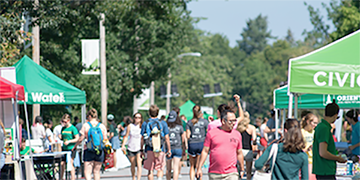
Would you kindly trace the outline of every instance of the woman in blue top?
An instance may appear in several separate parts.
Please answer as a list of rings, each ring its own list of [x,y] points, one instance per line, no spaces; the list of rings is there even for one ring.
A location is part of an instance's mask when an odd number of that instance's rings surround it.
[[[306,153],[301,150],[305,148],[304,140],[300,128],[300,123],[295,119],[288,119],[285,123],[284,128],[285,126],[284,140],[278,146],[278,150],[272,175],[272,179],[275,180],[285,179],[288,180],[299,180],[299,170],[301,170],[301,179],[308,179],[308,157]],[[268,158],[272,145],[266,149],[264,153],[255,163],[255,167],[257,170],[261,170],[265,164]]]

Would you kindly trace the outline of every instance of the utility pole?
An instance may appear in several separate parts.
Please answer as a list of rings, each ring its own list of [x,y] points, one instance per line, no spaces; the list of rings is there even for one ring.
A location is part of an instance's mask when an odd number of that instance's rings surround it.
[[[38,24],[34,24],[33,28],[32,29],[33,38],[32,39],[32,58],[35,63],[40,64],[40,32],[39,34],[40,29]],[[33,104],[33,119],[34,121],[36,116],[40,116],[40,104]],[[37,9],[39,5],[39,0],[35,0],[34,5],[35,5],[35,9]],[[33,19],[33,24],[36,20],[37,19]]]
[[[155,103],[155,86],[154,88],[155,84],[154,81],[152,81],[150,87],[150,105],[156,104]]]
[[[105,17],[104,13],[100,13],[100,61],[101,65],[100,65],[101,85],[101,119],[103,124],[107,127],[107,95],[108,97],[106,78],[106,53],[105,34],[105,26],[104,28]]]
[[[170,112],[170,105],[171,107],[170,103],[171,87],[171,76],[170,67],[168,70],[168,77],[169,79],[167,85],[167,90],[166,95],[167,93],[166,100],[166,111],[168,115]]]

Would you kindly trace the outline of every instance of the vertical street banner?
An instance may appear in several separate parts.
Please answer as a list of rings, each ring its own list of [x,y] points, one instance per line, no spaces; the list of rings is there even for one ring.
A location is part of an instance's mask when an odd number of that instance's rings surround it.
[[[150,106],[150,89],[148,88],[142,90],[142,94],[136,99],[138,108],[136,109],[141,110],[149,110]]]
[[[82,49],[82,63],[84,67],[82,74],[89,75],[99,75],[100,73],[100,48],[100,44],[99,39],[83,39],[82,41],[81,39]]]

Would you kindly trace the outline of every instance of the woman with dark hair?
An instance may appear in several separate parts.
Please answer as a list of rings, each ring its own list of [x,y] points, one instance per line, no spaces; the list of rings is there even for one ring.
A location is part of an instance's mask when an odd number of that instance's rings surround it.
[[[284,126],[285,127],[284,134],[284,141],[278,145],[278,150],[276,158],[273,172],[272,179],[280,179],[295,180],[299,180],[299,170],[301,170],[301,179],[308,179],[308,156],[302,151],[305,147],[304,139],[301,133],[300,127],[300,123],[295,119],[287,119]],[[255,167],[257,170],[261,170],[265,164],[268,158],[272,145],[266,149],[264,153],[255,163]],[[272,163],[269,164],[272,166]]]
[[[107,117],[109,124],[109,139],[112,146],[113,151],[114,149],[114,154],[116,154],[116,150],[120,148],[120,140],[118,135],[118,131],[116,129],[117,126],[116,126],[114,118],[114,115],[110,114]],[[115,156],[113,156],[114,162],[114,167],[116,170],[117,158],[116,156]]]
[[[53,133],[51,130],[52,126],[53,126],[53,122],[49,119],[44,122],[45,132],[45,149],[44,147],[45,151],[46,151],[50,149],[51,144],[55,142],[54,138]]]
[[[173,110],[173,111],[170,112],[167,120],[167,124],[169,129],[169,134],[171,149],[171,156],[167,158],[166,164],[167,170],[166,176],[167,180],[171,180],[171,171],[173,168],[173,180],[177,180],[179,176],[179,168],[180,160],[182,156],[185,152],[184,152],[186,148],[185,145],[185,134],[183,129],[181,120],[177,112]]]
[[[349,148],[352,152],[353,155],[360,155],[360,122],[358,122],[358,112],[354,109],[352,109],[347,112],[345,116],[346,120],[352,125],[351,144],[351,146],[349,146]]]
[[[201,168],[202,167],[197,167],[199,160],[203,147],[207,130],[208,125],[208,121],[202,118],[203,114],[202,113],[199,105],[195,105],[193,108],[193,119],[187,122],[186,131],[186,137],[188,141],[188,151],[190,162],[190,179],[193,180],[195,176],[195,169]]]
[[[124,117],[125,125],[126,133],[124,136],[121,148],[123,151],[127,151],[125,146],[128,140],[128,146],[127,153],[129,160],[131,164],[131,168],[132,180],[135,180],[135,165],[137,165],[137,180],[141,180],[142,165],[141,152],[140,154],[141,144],[141,127],[143,122],[143,118],[141,114],[138,112],[133,115],[133,121],[130,116],[128,116]]]

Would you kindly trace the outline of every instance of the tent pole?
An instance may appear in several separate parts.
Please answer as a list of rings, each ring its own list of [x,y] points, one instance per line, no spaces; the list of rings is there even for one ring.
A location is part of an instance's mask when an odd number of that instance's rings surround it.
[[[14,113],[15,123],[14,128],[15,126],[15,137],[16,145],[14,145],[14,156],[16,160],[19,164],[20,179],[23,179],[23,175],[21,162],[20,153],[20,142],[19,144],[20,137],[19,128],[18,115],[16,106],[17,104],[18,90],[16,93],[16,99],[12,98],[13,111]],[[16,178],[16,175],[15,176]]]
[[[290,93],[289,96],[288,111],[288,118],[292,118],[292,111],[293,105],[292,107],[293,101],[293,93]]]
[[[298,115],[298,94],[295,93],[294,96],[294,118],[297,119]]]
[[[25,116],[27,128],[27,133],[29,142],[29,146],[30,150],[32,148],[31,144],[30,131],[29,122],[28,115],[27,106],[25,101],[22,102],[24,102],[24,106]],[[29,153],[31,160],[32,165],[33,163],[33,154],[31,150]]]
[[[86,104],[82,104],[84,105],[81,105],[81,112],[82,126],[85,124],[86,118]],[[81,150],[82,154],[81,152],[82,157],[81,160],[82,158],[82,163],[84,163],[83,157],[84,153],[84,141],[82,141],[81,146]]]
[[[283,109],[282,112],[282,132],[284,135],[284,126],[286,119],[285,109]]]
[[[278,109],[274,109],[275,113],[275,130],[276,128],[275,135],[275,139],[276,139],[280,138],[278,136],[278,132],[277,134],[278,130],[279,124],[279,120],[278,116],[279,118]]]

